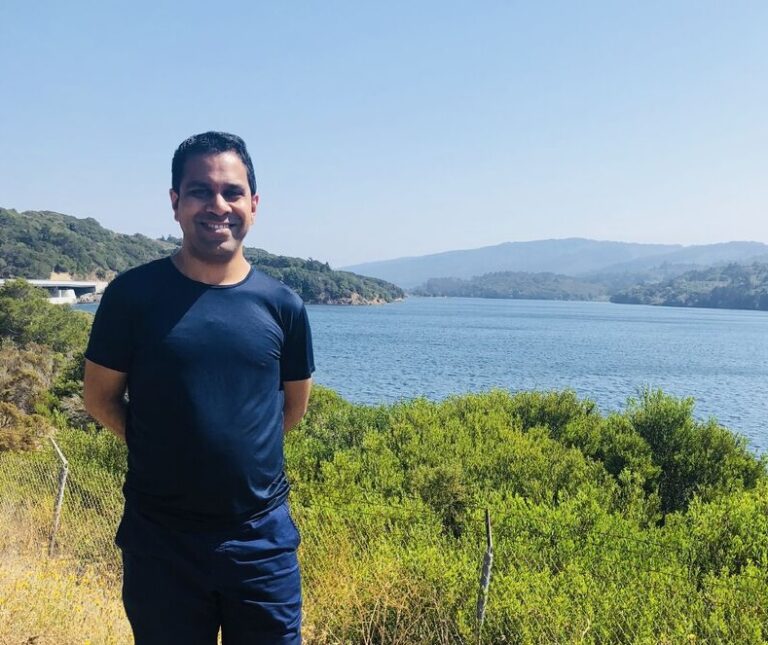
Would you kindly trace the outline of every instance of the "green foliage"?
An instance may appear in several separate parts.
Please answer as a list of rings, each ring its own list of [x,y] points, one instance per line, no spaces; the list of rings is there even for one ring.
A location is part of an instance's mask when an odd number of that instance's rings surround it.
[[[754,263],[750,265],[731,264],[687,272],[670,280],[636,286],[613,295],[610,301],[620,303],[741,309],[768,310],[768,263]]]
[[[13,405],[23,414],[39,413],[47,418],[46,425],[86,427],[93,422],[85,411],[81,396],[85,347],[92,320],[91,316],[65,306],[49,304],[44,291],[32,286],[24,280],[9,280],[0,289],[0,400]]]
[[[7,338],[0,340],[0,401],[11,404],[24,413],[31,414],[48,399],[48,391],[52,385],[58,357],[48,348],[42,345],[32,344],[25,348],[21,348]]]
[[[48,278],[52,272],[67,273],[77,277],[107,279],[129,268],[167,254],[171,246],[140,235],[123,235],[105,229],[93,218],[80,219],[48,211],[19,213],[13,210],[0,209],[0,277]]]
[[[653,455],[653,460],[660,470],[659,492],[664,513],[686,509],[694,495],[709,500],[723,493],[753,488],[765,474],[765,462],[750,453],[745,439],[732,433],[712,420],[702,423],[693,419],[693,399],[678,399],[665,395],[660,391],[644,391],[639,401],[631,400],[626,415],[636,432],[648,443]]]
[[[55,352],[63,354],[71,354],[84,348],[88,338],[92,317],[84,312],[79,312],[65,306],[54,305],[48,302],[46,292],[29,284],[24,280],[10,280],[0,287],[0,338],[6,338],[21,346],[25,346],[33,343],[46,346]]]
[[[422,399],[371,408],[348,403],[328,389],[316,387],[306,419],[286,436],[286,462],[293,489],[291,506],[303,536],[301,556],[306,598],[308,642],[380,642],[439,643],[476,642],[474,608],[484,537],[483,509],[491,509],[495,556],[483,642],[649,642],[764,642],[768,634],[768,481],[762,461],[743,451],[741,441],[723,441],[724,428],[692,418],[692,403],[655,392],[644,393],[623,412],[605,416],[570,392],[487,393],[454,397],[438,403]],[[115,518],[119,512],[118,482],[126,467],[124,445],[105,432],[62,430],[57,440],[70,461],[72,484],[67,503],[79,513],[77,524],[62,527],[76,557],[94,557],[110,543],[111,531],[98,529],[105,516]],[[23,500],[24,469],[3,484],[3,452],[0,456],[0,491],[7,485]],[[677,468],[682,488],[664,489],[669,467]],[[692,442],[702,443],[693,468],[679,451],[688,452]],[[664,496],[683,492],[674,511]]]
[[[272,255],[260,249],[247,248],[245,251],[246,259],[260,270],[274,278],[282,281],[296,291],[306,303],[352,304],[367,302],[390,302],[404,297],[404,293],[399,287],[380,279],[360,276],[349,272],[332,270],[328,264],[311,259],[306,260],[291,257]]]
[[[573,392],[526,392],[512,395],[502,391],[453,398],[441,403],[418,400],[389,407],[351,406],[333,393],[318,387],[301,431],[288,436],[287,448],[296,490],[302,494],[321,487],[344,499],[361,494],[399,499],[418,498],[438,514],[446,531],[456,536],[465,530],[463,519],[467,508],[480,504],[503,504],[519,496],[538,504],[556,505],[585,491],[605,511],[618,512],[642,525],[653,525],[670,513],[686,509],[693,499],[710,501],[730,492],[752,489],[765,477],[765,463],[747,450],[745,441],[712,421],[695,421],[691,401],[645,391],[639,401],[630,400],[626,413],[600,416],[592,402],[579,400]]]

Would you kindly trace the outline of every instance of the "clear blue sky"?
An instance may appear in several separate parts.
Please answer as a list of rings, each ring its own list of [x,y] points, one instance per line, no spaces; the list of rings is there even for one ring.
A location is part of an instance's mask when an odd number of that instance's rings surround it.
[[[740,239],[768,242],[768,2],[453,2],[148,2],[38,2],[3,0],[0,11],[0,206],[22,209],[47,209],[95,219],[117,231],[157,236],[178,232],[167,201],[172,151],[187,135],[210,129],[230,130],[245,137],[254,159],[262,204],[247,243],[274,252],[327,260],[336,265],[521,240],[576,236],[624,241],[702,243]]]

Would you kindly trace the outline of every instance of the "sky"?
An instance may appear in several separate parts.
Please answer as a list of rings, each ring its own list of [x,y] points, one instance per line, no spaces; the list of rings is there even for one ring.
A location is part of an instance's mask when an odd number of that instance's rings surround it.
[[[3,0],[0,4],[0,206],[20,210],[49,210],[96,219],[109,229],[154,237],[179,233],[169,205],[170,161],[175,147],[189,135],[213,129],[235,132],[246,140],[255,165],[261,204],[246,244],[282,254],[329,261],[333,266],[525,240],[572,237],[641,242],[700,244],[734,240],[768,240],[768,2],[650,1],[645,2],[389,1],[259,2],[111,2]]]

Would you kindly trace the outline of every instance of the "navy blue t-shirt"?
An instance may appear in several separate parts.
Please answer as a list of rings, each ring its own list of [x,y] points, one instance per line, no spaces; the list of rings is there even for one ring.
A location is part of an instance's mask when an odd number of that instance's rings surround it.
[[[120,274],[106,289],[94,320],[86,357],[98,365],[127,373],[129,401],[126,432],[128,468],[124,490],[127,504],[169,526],[211,528],[238,524],[285,501],[289,489],[283,470],[283,381],[308,379],[314,370],[311,335],[306,311],[300,298],[285,285],[252,268],[246,279],[234,285],[214,286],[193,281],[180,273],[168,257]]]

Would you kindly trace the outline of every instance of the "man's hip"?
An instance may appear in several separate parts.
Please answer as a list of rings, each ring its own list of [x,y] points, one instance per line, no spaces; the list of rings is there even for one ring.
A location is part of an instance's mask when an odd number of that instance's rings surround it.
[[[248,643],[300,643],[301,609],[301,585],[296,550],[299,544],[299,536],[286,504],[282,504],[230,531],[185,532],[164,527],[131,509],[127,509],[116,540],[123,551],[124,569],[123,600],[138,645],[171,644],[213,645],[220,626],[224,645],[236,645]]]

